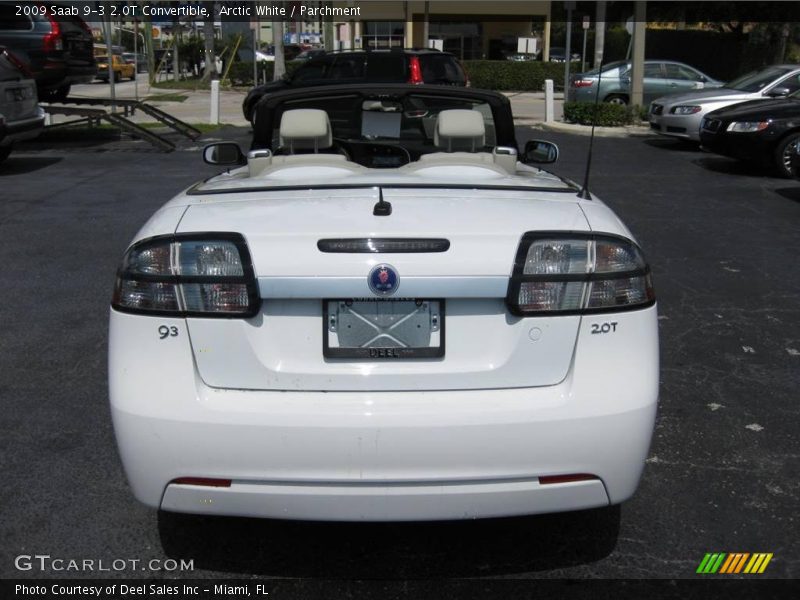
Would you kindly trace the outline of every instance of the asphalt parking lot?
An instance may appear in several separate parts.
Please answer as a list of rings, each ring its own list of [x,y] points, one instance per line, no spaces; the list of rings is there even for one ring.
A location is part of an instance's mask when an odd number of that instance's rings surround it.
[[[107,313],[117,262],[136,231],[159,205],[195,180],[213,173],[189,147],[165,156],[137,142],[52,150],[33,145],[12,154],[0,169],[0,264],[4,265],[0,373],[3,472],[0,571],[1,577],[187,577],[250,576],[335,579],[498,578],[692,578],[705,552],[774,552],[765,577],[792,578],[800,576],[798,412],[800,381],[800,273],[797,262],[800,182],[781,179],[667,140],[597,138],[590,189],[615,209],[643,246],[652,264],[659,304],[662,359],[660,408],[653,443],[638,494],[620,508],[548,516],[459,523],[405,524],[325,524],[167,516],[141,506],[131,497],[118,458],[107,404],[106,371]],[[142,566],[97,573],[16,570],[15,556],[39,553],[66,559],[193,559],[193,572],[144,571]],[[559,143],[562,157],[552,170],[574,179],[582,179],[588,137],[520,130],[520,140],[539,136]],[[228,129],[230,135],[246,141],[247,129]]]

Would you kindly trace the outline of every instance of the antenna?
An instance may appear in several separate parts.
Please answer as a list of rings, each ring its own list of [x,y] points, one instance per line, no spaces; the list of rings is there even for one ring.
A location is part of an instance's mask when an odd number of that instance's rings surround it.
[[[579,198],[587,200],[591,199],[591,195],[588,188],[592,156],[593,144],[599,106],[599,97],[603,66],[602,59],[598,69],[598,79],[595,97],[594,108],[592,120],[592,125],[585,172],[581,189],[577,195]]]
[[[382,188],[378,187],[379,201],[375,205],[373,209],[373,215],[378,216],[388,216],[392,214],[392,204],[384,200],[382,192]]]

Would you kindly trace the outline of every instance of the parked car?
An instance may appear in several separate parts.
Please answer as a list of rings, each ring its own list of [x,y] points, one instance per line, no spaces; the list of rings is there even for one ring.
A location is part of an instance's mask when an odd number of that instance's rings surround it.
[[[121,55],[123,59],[126,63],[134,65],[137,73],[147,72],[147,60],[145,56],[141,54],[137,54],[129,52],[123,52]]]
[[[35,81],[24,63],[6,48],[0,47],[0,164],[10,155],[16,142],[36,138],[44,127],[45,113],[38,105]]]
[[[659,380],[658,322],[649,266],[629,230],[603,202],[539,167],[558,158],[557,146],[532,139],[519,154],[509,99],[499,93],[455,87],[397,84],[362,84],[277,92],[259,103],[255,135],[259,148],[245,157],[235,143],[218,142],[203,149],[205,161],[227,169],[175,196],[144,225],[126,251],[119,267],[110,313],[109,378],[111,412],[122,463],[136,498],[164,511],[292,519],[367,521],[466,519],[574,510],[620,503],[634,494],[647,456],[655,418]]]
[[[549,51],[549,61],[552,62],[562,62],[562,63],[566,61],[566,49],[563,47],[551,47]],[[571,52],[570,54],[572,62],[576,62],[581,60],[581,54],[576,52]]]
[[[700,141],[700,123],[707,113],[740,102],[756,99],[784,97],[800,88],[800,65],[774,65],[742,76],[717,89],[702,91],[656,99],[650,106],[648,117],[653,131],[663,135],[696,141]]]
[[[320,57],[326,54],[326,51],[323,49],[309,49],[301,52],[295,56],[292,60],[299,61],[306,61],[311,59]]]
[[[534,61],[538,59],[539,53],[520,53],[516,52],[514,53],[510,53],[505,55],[505,59],[509,61],[515,62],[519,62]]]
[[[567,101],[594,102],[597,97],[603,102],[626,105],[630,102],[631,62],[617,61],[603,65],[601,77],[598,68],[572,76],[567,94]],[[720,87],[723,83],[706,75],[694,68],[679,62],[656,60],[648,60],[644,62],[643,82],[643,103],[648,104],[656,98],[667,94],[684,92],[691,90]],[[598,79],[600,89],[598,94]]]
[[[114,81],[119,81],[123,79],[135,80],[136,76],[136,65],[125,61],[121,55],[115,54],[112,57],[111,64]],[[99,56],[96,58],[97,64],[97,79],[108,82],[109,74],[108,70],[109,60],[109,56]]]
[[[772,100],[760,99],[737,104],[707,113],[701,122],[700,137],[702,147],[713,152],[776,170],[778,174],[784,177],[793,177],[792,159],[797,150],[800,133],[800,91],[785,98]]]
[[[23,15],[14,4],[0,3],[0,45],[10,48],[32,73],[37,85],[38,96],[41,101],[62,100],[68,96],[71,85],[90,82],[95,78],[96,68],[93,52],[93,37],[90,29],[79,16],[56,16],[51,12],[52,5],[42,5],[44,10],[35,15]]]
[[[253,88],[243,101],[243,115],[252,122],[255,104],[264,96],[281,90],[303,87],[347,83],[410,83],[464,86],[468,85],[468,78],[458,59],[452,54],[435,50],[395,50],[387,51],[376,50],[372,51],[348,51],[328,53],[310,59],[282,79]]]

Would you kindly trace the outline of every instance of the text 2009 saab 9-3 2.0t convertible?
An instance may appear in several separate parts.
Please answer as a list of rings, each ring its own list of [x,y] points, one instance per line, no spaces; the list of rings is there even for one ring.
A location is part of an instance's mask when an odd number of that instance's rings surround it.
[[[606,506],[629,499],[638,485],[652,434],[658,393],[658,342],[656,307],[649,266],[629,231],[608,207],[594,197],[580,198],[574,185],[534,166],[557,159],[555,145],[533,140],[518,154],[509,102],[500,94],[469,89],[386,85],[334,87],[276,93],[259,104],[252,149],[246,158],[234,144],[219,143],[203,150],[207,162],[239,166],[183,191],[155,213],[134,238],[119,267],[110,316],[110,401],[119,450],[135,496],[147,505],[177,512],[320,520],[430,520],[522,515]]]

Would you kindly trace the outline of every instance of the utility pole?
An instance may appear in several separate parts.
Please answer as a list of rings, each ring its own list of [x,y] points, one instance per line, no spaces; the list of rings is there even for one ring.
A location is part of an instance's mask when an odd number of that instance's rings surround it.
[[[600,68],[603,59],[604,49],[605,26],[606,10],[606,4],[605,0],[599,0],[596,5],[595,46],[593,68]]]
[[[631,83],[630,106],[643,106],[643,79],[645,48],[646,22],[646,2],[642,0],[635,1],[633,29],[634,28],[632,43],[633,47],[631,77]]]
[[[572,1],[565,1],[564,4],[567,12],[566,21],[566,33],[565,56],[564,94],[564,100],[567,101],[567,94],[569,87],[570,65],[571,67],[571,41],[572,19],[572,12],[575,7],[576,2]]]

